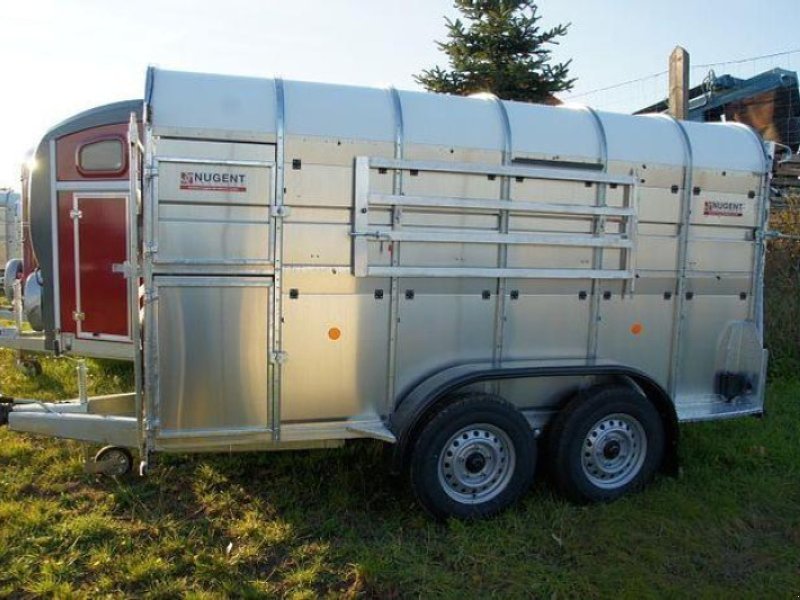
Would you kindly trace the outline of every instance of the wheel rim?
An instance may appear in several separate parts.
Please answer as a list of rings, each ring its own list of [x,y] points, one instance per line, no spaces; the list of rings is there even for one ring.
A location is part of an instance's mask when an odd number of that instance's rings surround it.
[[[603,417],[590,428],[581,446],[583,472],[592,484],[600,488],[611,489],[622,487],[634,479],[640,471],[647,454],[647,439],[644,429],[639,421],[631,415],[617,413]]]
[[[516,455],[513,444],[507,434],[499,428],[491,424],[481,423],[464,427],[450,437],[443,448],[439,459],[438,474],[440,484],[448,496],[460,503],[467,504],[479,504],[493,499],[505,490],[514,472]]]
[[[105,463],[105,471],[108,475],[117,476],[121,476],[127,473],[130,468],[129,460],[126,454],[119,450],[113,450],[105,452],[97,461]]]

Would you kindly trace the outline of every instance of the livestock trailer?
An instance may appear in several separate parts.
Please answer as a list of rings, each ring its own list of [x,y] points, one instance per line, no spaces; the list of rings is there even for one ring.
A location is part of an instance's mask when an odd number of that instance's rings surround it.
[[[394,468],[408,473],[419,501],[436,516],[480,517],[495,513],[517,499],[531,483],[538,452],[542,454],[560,490],[577,501],[609,500],[642,486],[675,457],[679,422],[756,415],[763,411],[766,353],[763,348],[762,295],[771,149],[746,125],[679,122],[665,115],[633,116],[497,100],[494,96],[462,97],[383,89],[149,69],[144,100],[100,107],[69,120],[46,135],[37,150],[27,198],[45,349],[131,358],[136,390],[129,394],[79,399],[60,403],[15,401],[6,408],[11,429],[106,445],[94,467],[123,474],[137,449],[142,473],[154,452],[218,452],[333,447],[351,438],[374,438],[391,444]]]

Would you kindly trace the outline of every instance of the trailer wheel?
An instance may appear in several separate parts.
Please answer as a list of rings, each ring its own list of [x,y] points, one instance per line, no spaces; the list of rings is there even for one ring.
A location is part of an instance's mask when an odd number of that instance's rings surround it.
[[[42,364],[36,359],[21,359],[17,361],[17,367],[26,377],[33,378],[40,376],[43,372]]]
[[[467,394],[455,399],[426,423],[419,434],[413,447],[410,466],[411,483],[419,503],[436,518],[444,519],[450,516],[463,519],[476,519],[488,517],[502,511],[516,501],[529,487],[533,478],[536,459],[536,445],[532,431],[523,415],[502,398],[487,394]]]
[[[125,448],[116,446],[106,446],[96,453],[94,460],[97,466],[96,471],[108,476],[121,477],[127,474],[131,471],[133,463],[133,459],[129,450]]]
[[[657,410],[651,402],[636,391],[625,387],[607,387],[596,390],[587,397],[576,397],[555,417],[548,439],[548,456],[553,477],[558,488],[568,498],[579,503],[612,501],[627,493],[639,490],[651,481],[662,462],[665,450],[665,436],[663,423]]]

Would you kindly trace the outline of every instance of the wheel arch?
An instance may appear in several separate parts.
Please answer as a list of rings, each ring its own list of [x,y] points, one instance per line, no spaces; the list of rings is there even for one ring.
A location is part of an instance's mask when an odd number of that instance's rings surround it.
[[[572,364],[561,362],[546,363],[535,362],[505,367],[494,366],[490,363],[476,363],[453,366],[427,376],[400,394],[389,419],[389,427],[398,439],[393,447],[392,468],[395,472],[401,471],[406,464],[412,442],[416,434],[429,418],[444,406],[454,393],[472,384],[510,379],[583,376],[607,377],[637,390],[657,408],[664,424],[667,443],[663,470],[673,474],[677,472],[677,452],[679,433],[677,413],[673,402],[666,390],[650,376],[638,369],[620,363],[608,362],[577,362]]]

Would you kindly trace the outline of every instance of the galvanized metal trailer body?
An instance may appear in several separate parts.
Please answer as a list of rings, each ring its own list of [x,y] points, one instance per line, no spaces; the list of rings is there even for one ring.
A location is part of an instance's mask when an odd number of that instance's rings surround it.
[[[742,125],[682,123],[663,116],[629,116],[501,101],[489,96],[465,98],[400,91],[153,70],[148,71],[142,140],[135,116],[129,125],[128,260],[120,269],[127,277],[137,391],[123,400],[17,407],[9,415],[12,429],[140,448],[145,461],[151,452],[268,449],[338,445],[351,437],[372,437],[399,444],[401,459],[434,414],[464,392],[501,397],[526,418],[532,436],[558,415],[569,399],[600,386],[625,386],[657,407],[670,440],[676,422],[757,414],[762,412],[766,358],[762,337],[764,231],[768,210],[769,158],[758,136]],[[469,463],[499,456],[495,447],[478,439]],[[474,430],[502,446],[507,438],[488,425]]]

